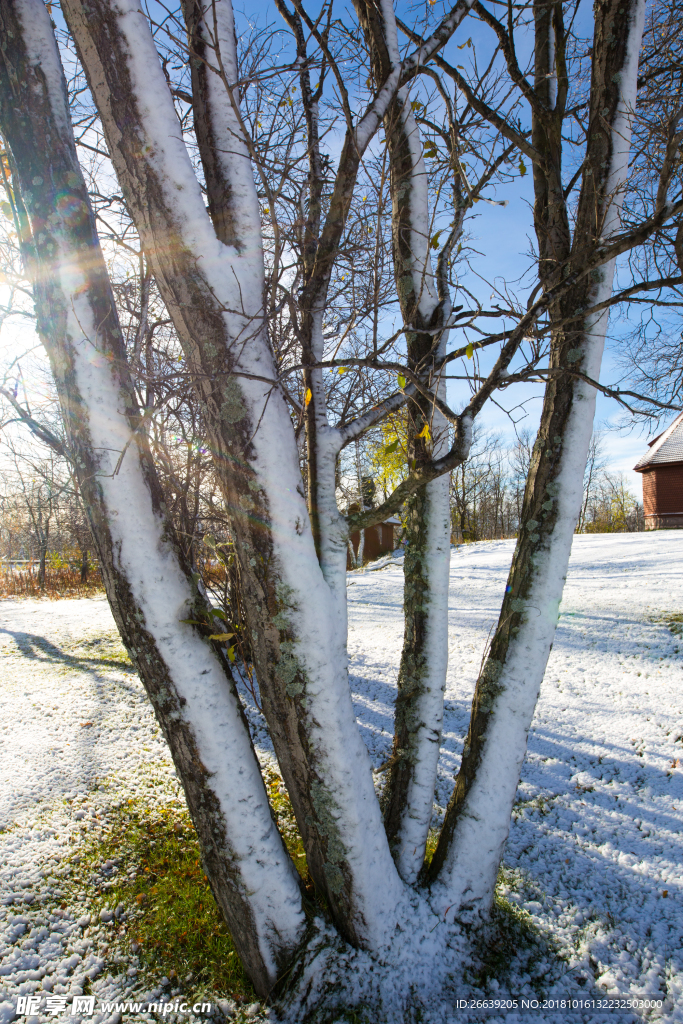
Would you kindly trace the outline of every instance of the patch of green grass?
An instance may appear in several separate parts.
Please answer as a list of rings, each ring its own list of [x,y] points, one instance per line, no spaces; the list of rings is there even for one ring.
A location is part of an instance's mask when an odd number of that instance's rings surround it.
[[[680,638],[683,638],[683,613],[671,613],[663,617],[663,621],[672,634]]]
[[[512,809],[512,817],[514,821],[521,816],[527,811],[536,811],[543,817],[547,816],[551,811],[557,797],[543,794],[539,794],[530,798],[519,797],[515,802]],[[577,790],[588,792],[592,791],[592,787],[584,788],[577,786]]]
[[[662,625],[670,631],[674,637],[680,640],[683,639],[683,612],[668,612],[650,617],[650,621],[658,625]],[[674,649],[674,654],[680,654],[680,649],[677,645]]]
[[[201,865],[197,835],[186,812],[158,810],[131,801],[112,813],[110,831],[90,848],[81,848],[78,875],[81,883],[88,884],[87,873],[92,872],[87,892],[91,899],[91,914],[95,918],[104,907],[113,910],[121,904],[125,911],[118,925],[114,944],[125,954],[137,953],[141,969],[157,979],[162,976],[183,981],[191,973],[192,992],[206,991],[243,1000],[254,1000],[254,993],[215,901]],[[119,869],[107,878],[112,867]]]
[[[656,614],[649,617],[649,621],[657,625],[664,625],[674,635],[678,637],[683,637],[683,612],[666,612]]]
[[[144,800],[132,799],[107,811],[106,831],[95,838],[84,835],[77,851],[66,900],[70,894],[85,897],[94,923],[103,909],[124,908],[116,922],[111,925],[113,954],[110,971],[124,970],[131,956],[136,953],[141,971],[155,979],[165,976],[180,983],[191,973],[191,991],[212,993],[247,1002],[255,1001],[255,994],[213,896],[201,864],[199,842],[191,820],[185,808],[152,807]],[[264,768],[264,780],[282,836],[310,895],[314,895],[303,843],[297,827],[289,796],[275,767]]]
[[[91,657],[105,659],[109,662],[117,662],[128,667],[132,667],[131,659],[117,631],[112,631],[78,643],[73,648],[74,652],[83,652]]]
[[[519,971],[520,961],[523,966],[523,971],[530,976],[530,984],[542,996],[545,979],[565,963],[565,958],[553,947],[549,938],[540,932],[529,913],[500,891],[502,886],[512,887],[520,881],[512,872],[501,866],[489,922],[480,934],[476,949],[476,967],[472,979],[478,987],[485,989],[490,980],[503,981],[513,966]]]
[[[275,815],[278,826],[286,846],[301,877],[308,887],[312,887],[312,883],[309,875],[305,850],[302,838],[297,826],[292,805],[281,776],[274,768],[266,766],[262,769],[270,803]]]

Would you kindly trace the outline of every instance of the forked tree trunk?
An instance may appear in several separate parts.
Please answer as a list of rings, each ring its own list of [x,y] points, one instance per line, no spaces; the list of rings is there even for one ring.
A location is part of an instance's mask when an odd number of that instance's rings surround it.
[[[66,1],[63,7],[100,114],[116,173],[194,377],[214,455],[217,478],[231,512],[243,594],[263,708],[304,842],[311,875],[326,899],[339,930],[354,943],[377,949],[393,931],[401,889],[385,836],[366,749],[357,728],[348,685],[344,627],[337,600],[320,568],[303,492],[294,430],[281,392],[269,384],[277,377],[263,317],[264,268],[259,206],[247,147],[241,132],[238,105],[229,88],[238,80],[231,4],[223,0],[209,6],[201,31],[214,72],[206,75],[205,91],[195,96],[196,114],[205,118],[216,140],[213,169],[221,181],[231,234],[220,240],[206,210],[203,195],[179,131],[179,124],[146,17],[133,0]]]
[[[553,336],[550,366],[555,372],[548,383],[523,504],[520,530],[497,629],[475,689],[471,718],[460,769],[430,870],[437,905],[455,915],[486,913],[491,902],[535,705],[554,637],[573,536],[581,505],[584,473],[593,424],[595,389],[570,374],[575,367],[594,379],[598,379],[609,311],[581,318],[581,312],[611,295],[614,266],[612,261],[569,292],[562,302],[562,313],[576,322]],[[579,268],[603,237],[607,239],[619,229],[622,187],[626,179],[645,0],[601,0],[596,4],[590,115],[586,166],[575,226],[572,259]]]
[[[235,36],[230,3],[185,4],[193,74],[194,117],[213,223],[190,160],[147,19],[134,0],[64,0],[64,9],[98,108],[114,168],[190,366],[231,520],[254,661],[268,724],[305,844],[309,867],[341,935],[375,953],[416,930],[414,949],[431,958],[432,915],[417,889],[407,899],[389,845],[350,698],[346,659],[346,605],[342,598],[346,535],[334,502],[334,462],[340,448],[376,419],[335,431],[328,425],[318,361],[322,348],[322,289],[308,294],[310,415],[307,424],[316,445],[312,530],[303,492],[296,441],[267,339],[259,205],[237,105]],[[0,62],[0,124],[15,161],[29,218],[20,226],[34,283],[40,330],[50,355],[82,493],[112,609],[168,739],[199,834],[207,872],[250,976],[265,995],[306,936],[299,880],[278,836],[228,666],[207,640],[211,618],[161,514],[161,498],[128,375],[124,346],[76,154],[56,44],[42,0],[0,0],[3,40]],[[477,687],[468,742],[432,870],[432,904],[461,916],[484,911],[491,900],[533,709],[552,639],[578,506],[595,393],[570,372],[598,373],[606,314],[556,334],[541,427],[525,496],[523,524],[497,633]],[[407,570],[408,620],[400,689],[410,713],[399,713],[399,729],[411,754],[389,782],[387,823],[400,873],[412,882],[420,868],[431,811],[442,705],[448,541],[447,483],[431,492],[434,473],[453,468],[470,448],[472,419],[489,393],[484,388],[459,420],[450,457],[429,461],[428,440],[445,433],[428,397],[416,401],[415,461],[424,460],[424,490],[411,500],[420,540]],[[388,108],[399,77],[393,13],[389,2],[365,10],[378,78],[392,85],[343,147],[352,172],[383,116],[390,136],[398,292],[407,325],[410,366],[421,364],[448,316],[447,296],[436,294],[429,263],[428,208],[417,130],[404,93]],[[589,151],[572,255],[580,265],[596,238],[616,228],[645,0],[598,0]],[[355,178],[352,173],[329,200],[340,217],[323,236],[321,282],[331,266]],[[562,299],[561,317],[572,316],[609,292],[612,268]],[[496,362],[506,372],[514,349],[509,341]],[[182,620],[204,620],[206,629]]]
[[[163,500],[142,430],[128,373],[122,335],[74,145],[65,83],[48,13],[41,0],[0,0],[0,29],[4,40],[0,65],[0,126],[16,166],[15,197],[18,213],[23,199],[28,216],[21,218],[22,244],[33,285],[39,333],[46,347],[57,386],[75,471],[115,621],[148,693],[174,759],[199,836],[206,873],[256,990],[265,996],[305,934],[305,924],[299,880],[276,827],[237,693],[224,654],[206,638],[211,631],[211,616],[162,514]],[[201,620],[207,625],[197,627],[183,620]]]

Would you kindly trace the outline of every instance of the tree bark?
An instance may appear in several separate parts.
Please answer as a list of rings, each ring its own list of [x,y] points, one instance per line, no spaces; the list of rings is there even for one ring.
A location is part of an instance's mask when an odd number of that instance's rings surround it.
[[[46,581],[46,567],[47,545],[47,537],[42,531],[39,537],[39,557],[38,584],[40,589],[45,591]]]
[[[595,389],[567,372],[576,367],[595,380],[599,374],[608,316],[607,310],[578,320],[552,337],[551,367],[564,370],[549,381],[525,492],[519,534],[498,625],[475,690],[469,729],[458,776],[429,874],[437,907],[460,916],[485,914],[491,903],[534,708],[552,644],[575,526],[580,512],[583,480],[595,406]],[[627,171],[639,52],[643,28],[644,0],[600,0],[596,7],[586,168],[578,207],[571,256],[573,264],[580,267],[619,226],[622,189]],[[561,303],[561,313],[568,318],[611,295],[614,264],[613,260],[568,292]],[[539,233],[539,249],[551,235],[545,215],[536,221],[547,226]],[[552,280],[556,255],[551,246],[547,258]],[[546,268],[541,261],[541,278],[546,279]]]
[[[443,700],[448,659],[448,583],[450,563],[450,519],[448,475],[444,474],[412,493],[405,504],[407,541],[404,558],[404,638],[398,678],[393,747],[382,798],[385,826],[400,875],[408,883],[415,882],[423,862],[432,810],[443,719]],[[431,354],[436,360],[445,352],[446,336],[442,328],[450,313],[450,296],[437,294],[431,262],[429,202],[421,136],[411,108],[408,89],[401,89],[385,115],[385,128],[390,161],[390,184],[392,204],[392,245],[397,293],[404,323],[411,329],[406,332],[408,367],[419,373]],[[396,24],[391,6],[354,1],[370,49],[373,74],[378,86],[387,81],[399,59]],[[408,457],[415,465],[423,465],[448,452],[448,429],[443,417],[426,397],[419,395],[409,404]],[[439,390],[438,381],[431,381],[435,392]],[[441,398],[445,400],[445,387],[441,386]]]
[[[118,2],[66,0],[64,10],[98,109],[116,173],[186,355],[207,424],[219,484],[231,514],[244,601],[264,712],[305,845],[311,876],[324,895],[341,933],[356,944],[377,948],[392,930],[402,889],[390,855],[373,786],[369,758],[357,728],[348,686],[344,626],[317,559],[304,497],[293,427],[282,394],[274,385],[275,369],[265,330],[263,298],[264,270],[259,208],[247,147],[241,133],[237,104],[230,91],[237,75],[232,9],[226,0],[219,0],[209,8],[215,44],[220,50],[219,74],[212,74],[209,116],[228,125],[231,144],[219,152],[225,180],[239,183],[239,208],[230,214],[237,233],[233,245],[218,240],[178,127],[178,122],[146,19],[132,0]]]
[[[48,13],[41,0],[0,0],[0,23],[4,42],[0,62],[0,126],[15,165],[15,201],[27,267],[33,283],[39,333],[48,353],[57,387],[75,472],[115,621],[145,686],[177,767],[200,841],[204,867],[247,970],[259,994],[267,995],[305,933],[305,924],[299,880],[276,827],[229,666],[218,644],[210,642],[212,616],[181,556],[164,515],[163,499],[146,443],[127,368],[125,348],[85,186],[75,150],[64,78]]]

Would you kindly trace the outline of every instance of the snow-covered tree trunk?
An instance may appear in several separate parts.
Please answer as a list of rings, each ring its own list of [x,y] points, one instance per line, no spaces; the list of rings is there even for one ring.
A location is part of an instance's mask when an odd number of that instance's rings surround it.
[[[0,127],[15,164],[14,197],[28,270],[33,282],[38,329],[49,356],[60,399],[73,465],[115,620],[148,693],[172,753],[200,839],[205,869],[240,953],[258,991],[266,995],[305,934],[305,920],[298,877],[276,827],[229,667],[219,645],[211,642],[212,618],[188,567],[184,565],[163,512],[163,502],[128,374],[123,339],[73,139],[64,78],[48,13],[41,0],[1,0],[0,17],[3,45],[0,66]],[[203,620],[203,628],[182,620]]]
[[[342,442],[339,432],[330,422],[323,373],[320,364],[324,357],[323,325],[333,257],[348,214],[348,203],[335,203],[336,217],[323,219],[323,197],[325,189],[325,170],[320,147],[319,106],[322,83],[312,86],[306,33],[298,9],[290,12],[284,0],[276,0],[278,9],[292,31],[296,47],[296,62],[306,127],[308,178],[300,254],[303,285],[300,301],[300,331],[304,369],[304,418],[306,437],[308,506],[313,536],[323,575],[335,603],[338,644],[336,658],[345,664],[347,659],[346,641],[347,635],[346,571],[347,555],[350,545],[347,525],[337,506],[337,461]],[[338,181],[345,181],[347,193],[352,192],[359,166],[358,151],[349,150],[338,171]],[[336,222],[330,236],[328,219]],[[362,565],[362,535],[358,555]]]
[[[320,84],[312,89],[310,78],[311,65],[307,51],[307,33],[315,34],[316,26],[298,3],[291,12],[283,0],[276,0],[278,9],[292,30],[296,42],[297,64],[306,124],[309,173],[302,251],[304,285],[299,295],[300,321],[299,328],[304,366],[305,418],[307,446],[308,501],[312,530],[324,577],[336,601],[338,623],[345,639],[338,656],[346,660],[346,588],[345,567],[348,552],[353,565],[363,565],[365,533],[360,527],[358,549],[354,552],[349,540],[348,522],[340,515],[336,502],[336,460],[342,447],[355,439],[386,414],[399,408],[406,399],[398,393],[356,420],[339,429],[330,425],[321,366],[324,354],[323,322],[332,272],[347,221],[353,191],[363,154],[393,99],[402,72],[397,58],[377,81],[378,93],[355,130],[348,126],[328,207],[324,218],[322,199],[325,188],[325,172],[320,150],[319,113]],[[472,0],[457,0],[431,37],[422,41],[419,53],[421,59],[435,46],[441,47],[469,12]],[[364,513],[360,463],[357,455],[357,464],[360,514]],[[393,26],[394,49],[397,57],[396,30],[392,7],[387,4],[388,16]],[[416,279],[425,276],[417,268]]]
[[[398,680],[393,745],[383,796],[385,826],[400,875],[407,882],[414,883],[422,867],[432,810],[443,719],[443,703],[448,657],[448,584],[450,564],[450,516],[448,475],[442,475],[414,492],[405,504],[407,542],[404,559],[404,637]],[[408,366],[417,374],[429,373],[430,362],[442,358],[446,350],[446,332],[442,329],[450,314],[449,292],[438,295],[430,257],[431,230],[427,173],[422,153],[423,145],[407,88],[401,89],[384,117],[390,164],[392,213],[392,243],[397,294],[406,331]],[[386,81],[399,61],[397,28],[392,4],[375,5],[356,0],[356,7],[371,50],[373,73],[378,84]],[[408,428],[409,460],[418,466],[445,455],[448,450],[448,423],[426,395],[416,395],[409,407]],[[445,386],[436,379],[429,386],[445,400]]]
[[[498,626],[476,686],[468,735],[456,784],[430,870],[437,905],[451,914],[484,913],[490,904],[509,823],[528,732],[553,639],[575,526],[580,512],[583,478],[595,409],[595,389],[570,372],[575,369],[596,380],[599,374],[609,311],[581,316],[581,312],[611,296],[614,265],[613,260],[579,281],[561,299],[561,312],[573,321],[552,336],[550,376],[525,493],[520,530]],[[645,0],[601,0],[596,6],[587,154],[571,252],[573,267],[584,268],[589,255],[619,230],[622,189],[626,179]]]
[[[309,868],[342,933],[357,944],[376,948],[392,930],[402,888],[390,854],[374,790],[367,751],[357,729],[348,685],[346,661],[336,657],[340,647],[338,607],[319,565],[303,492],[294,432],[285,402],[275,383],[275,368],[267,337],[263,299],[264,273],[259,210],[246,141],[241,133],[239,109],[231,89],[236,77],[235,38],[230,4],[220,0],[206,9],[205,24],[213,36],[216,73],[211,78],[207,115],[215,132],[228,131],[229,145],[215,148],[216,163],[232,190],[225,197],[235,229],[234,241],[224,243],[217,237],[179,130],[179,125],[147,21],[132,0],[81,2],[66,0],[64,10],[101,117],[116,173],[185,353],[203,409],[219,482],[230,510],[254,659],[265,715],[306,848]]]
[[[251,979],[263,994],[285,973],[296,1000],[315,1002],[323,964],[355,964],[375,993],[398,963],[412,963],[431,989],[452,977],[463,934],[434,916],[433,907],[466,918],[490,904],[533,709],[552,639],[581,488],[595,394],[582,376],[597,376],[607,314],[586,312],[610,292],[612,264],[586,277],[618,227],[644,0],[597,0],[588,151],[577,218],[570,220],[562,190],[562,121],[567,92],[561,4],[536,5],[536,83],[512,81],[534,94],[532,141],[494,112],[515,147],[534,152],[535,219],[543,300],[505,335],[493,368],[459,415],[447,409],[441,375],[451,309],[445,264],[462,223],[461,208],[435,275],[431,267],[429,189],[408,85],[445,43],[471,6],[460,0],[410,58],[400,63],[392,5],[355,0],[371,55],[376,90],[364,113],[356,118],[331,36],[297,3],[274,0],[294,34],[308,148],[308,201],[302,200],[302,272],[289,299],[303,377],[309,495],[304,495],[297,440],[268,338],[274,291],[268,292],[255,169],[267,196],[268,163],[259,165],[240,110],[235,31],[230,0],[183,0],[193,103],[192,129],[178,118],[147,17],[134,0],[62,0],[125,201],[182,347],[234,536],[243,604],[264,713],[304,841],[309,869],[338,934],[307,929],[299,881],[275,827],[244,718],[206,606],[167,522],[126,362],[126,353],[76,151],[54,35],[43,0],[0,0],[4,47],[0,61],[0,124],[14,159],[15,206],[35,290],[39,327],[52,361],[75,465],[114,615],[164,728],[196,824],[208,874]],[[469,737],[427,890],[419,884],[434,792],[445,683],[449,530],[447,474],[469,456],[473,420],[494,390],[504,385],[526,332],[539,326],[545,313],[555,324],[543,417],[522,511],[523,525],[497,632],[476,689]],[[348,423],[332,426],[325,393],[323,323],[336,261],[343,248],[363,153],[384,123],[390,164],[396,295],[406,330],[408,363],[352,360],[373,370],[406,373],[407,387]],[[395,744],[383,819],[351,700],[347,669],[345,572],[348,532],[379,523],[407,501],[410,535],[405,584],[406,632],[400,672]],[[341,448],[409,401],[411,420],[411,473],[381,505],[341,517],[335,499],[335,465]],[[347,124],[332,185],[324,180],[315,95],[307,76],[332,65]],[[479,17],[496,23],[506,61],[514,58],[502,25],[476,0]],[[198,146],[205,192],[184,142],[185,131]],[[486,102],[460,86],[479,116],[488,117]],[[405,1006],[413,997],[411,977],[395,998]],[[351,955],[342,938],[371,952]],[[465,359],[467,346],[447,358]]]

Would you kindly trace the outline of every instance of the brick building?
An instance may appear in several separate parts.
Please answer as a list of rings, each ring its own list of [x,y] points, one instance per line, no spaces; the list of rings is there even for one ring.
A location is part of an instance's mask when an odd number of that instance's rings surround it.
[[[643,501],[646,530],[683,528],[683,412],[665,431],[649,443],[650,450],[637,463],[633,470],[642,474],[643,488]]]

